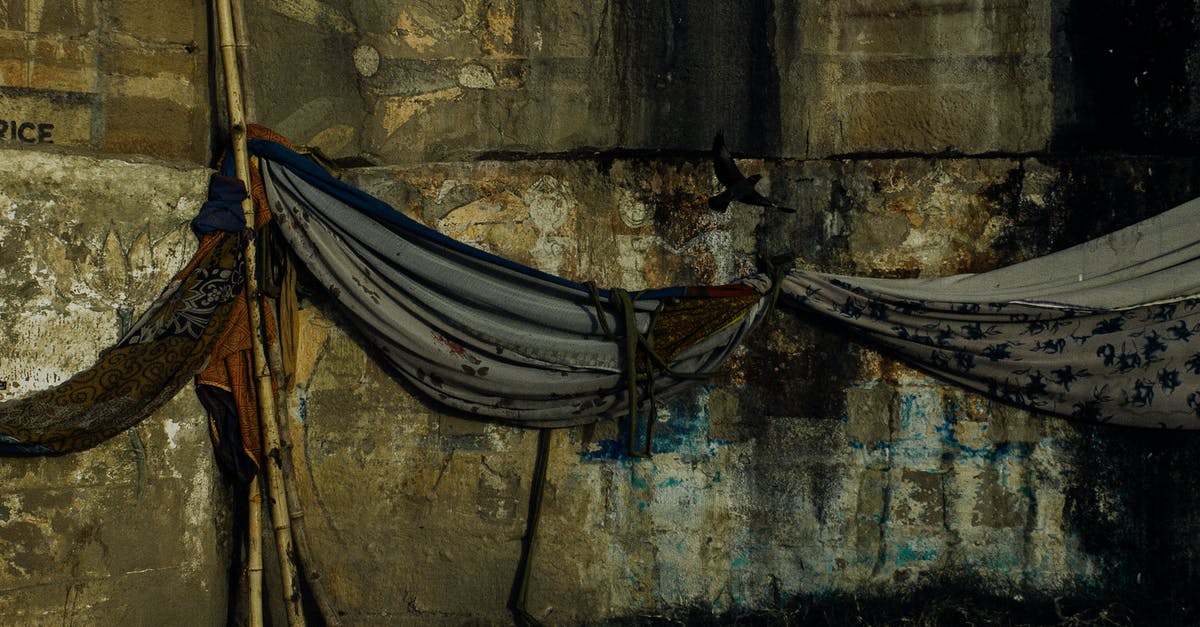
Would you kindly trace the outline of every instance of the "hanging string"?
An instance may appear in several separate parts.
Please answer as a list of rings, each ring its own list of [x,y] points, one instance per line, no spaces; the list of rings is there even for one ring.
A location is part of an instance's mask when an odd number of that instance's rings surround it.
[[[653,332],[656,320],[663,307],[661,303],[652,314],[645,334],[638,330],[634,298],[628,291],[617,288],[609,290],[608,306],[612,307],[614,316],[622,321],[619,332],[613,330],[607,318],[609,314],[596,284],[589,281],[584,284],[588,289],[601,329],[607,340],[623,343],[622,370],[627,382],[626,392],[628,413],[627,454],[632,457],[647,458],[652,457],[654,425],[657,413],[657,399],[655,394],[656,374],[663,373],[678,379],[698,380],[711,378],[723,374],[724,370],[686,372],[676,371],[655,349]],[[640,387],[644,383],[647,402],[646,433],[641,448],[635,446],[642,398]],[[645,358],[644,376],[639,376],[638,357]]]
[[[513,614],[514,622],[521,627],[541,625],[528,611],[527,606],[528,588],[534,544],[545,487],[550,448],[552,429],[540,429],[538,433],[537,451],[531,486],[525,533],[522,539],[521,552],[510,596],[509,607]]]

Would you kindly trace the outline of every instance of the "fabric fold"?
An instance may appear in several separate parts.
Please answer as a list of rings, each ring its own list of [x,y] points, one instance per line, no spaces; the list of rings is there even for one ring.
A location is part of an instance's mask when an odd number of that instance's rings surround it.
[[[1193,200],[1151,219],[1063,251],[985,273],[940,278],[896,280],[852,277],[792,270],[782,284],[783,306],[816,314],[846,328],[853,336],[886,348],[896,356],[943,379],[1013,405],[1076,419],[1145,427],[1200,429],[1200,244],[1194,240],[1194,225],[1200,217],[1200,200]]]
[[[260,158],[266,196],[277,223],[292,251],[392,369],[436,401],[468,414],[518,425],[546,427],[580,424],[629,414],[628,377],[644,379],[637,384],[665,399],[694,384],[687,375],[717,370],[765,310],[763,295],[747,284],[724,288],[674,288],[634,294],[628,323],[608,292],[556,277],[471,248],[433,231],[358,190],[345,185],[275,142],[253,141],[250,149]],[[672,339],[668,366],[630,372],[628,350],[604,329],[623,337],[633,334],[646,340],[661,332]],[[670,331],[658,322],[671,319]]]

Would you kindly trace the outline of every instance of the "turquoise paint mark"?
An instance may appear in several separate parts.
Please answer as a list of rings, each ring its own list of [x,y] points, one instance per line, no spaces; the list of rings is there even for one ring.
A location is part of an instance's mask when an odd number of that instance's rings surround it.
[[[302,388],[297,385],[297,414],[299,419],[302,424],[306,424],[307,420],[307,398]]]
[[[911,430],[914,420],[923,423],[929,421],[928,408],[921,397],[914,393],[908,393],[900,397],[899,426],[906,432]]]
[[[1016,443],[1008,442],[990,443],[978,448],[973,447],[963,443],[957,439],[955,427],[958,423],[957,418],[949,415],[934,428],[941,436],[943,443],[949,447],[956,449],[959,454],[969,457],[979,458],[988,462],[996,462],[1007,458],[1021,460],[1032,454],[1034,447],[1033,443],[1020,442]]]
[[[928,549],[919,551],[910,545],[903,545],[897,549],[894,560],[897,567],[901,568],[912,564],[915,562],[927,562],[936,559],[937,555],[937,551],[933,549]]]
[[[686,482],[684,480],[676,477],[670,477],[666,479],[657,483],[656,486],[658,488],[668,488],[684,484]]]
[[[659,419],[662,415],[654,417],[654,438],[652,448],[652,454],[677,454],[686,464],[710,460],[719,448],[727,446],[729,442],[709,437],[710,420],[707,401],[709,391],[706,386],[696,388],[693,402],[688,404],[678,401],[672,401],[665,406],[666,420]],[[590,449],[579,454],[581,462],[619,461],[631,464],[642,459],[628,455],[628,440],[630,425],[627,416],[617,420],[618,433],[616,438],[597,441]],[[644,413],[636,422],[634,442],[635,448],[644,442],[647,417]]]
[[[1027,458],[1032,452],[1034,448],[1034,443],[1019,443],[999,442],[985,443],[982,447],[976,448],[963,443],[957,439],[956,427],[959,423],[959,415],[966,415],[957,400],[951,399],[946,403],[946,411],[942,421],[935,428],[941,437],[944,444],[951,448],[957,449],[958,453],[970,457],[975,457],[990,462],[995,462],[1007,458],[1021,460]],[[989,404],[980,404],[975,407],[990,417],[991,413]],[[982,429],[988,428],[985,423]]]

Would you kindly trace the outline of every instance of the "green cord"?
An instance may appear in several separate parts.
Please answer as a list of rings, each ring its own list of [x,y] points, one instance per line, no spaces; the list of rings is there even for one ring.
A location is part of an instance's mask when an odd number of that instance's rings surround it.
[[[539,429],[537,451],[531,486],[529,506],[525,533],[522,539],[521,552],[514,581],[514,586],[510,594],[509,606],[513,614],[515,623],[523,627],[541,625],[527,610],[527,596],[533,547],[540,515],[548,468],[552,429]]]

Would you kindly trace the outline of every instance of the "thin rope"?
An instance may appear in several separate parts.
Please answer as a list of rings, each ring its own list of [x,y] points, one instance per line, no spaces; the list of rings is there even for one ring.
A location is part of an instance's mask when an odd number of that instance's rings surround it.
[[[539,429],[537,451],[531,486],[529,506],[527,516],[525,533],[522,539],[521,552],[510,597],[509,607],[513,614],[515,623],[521,627],[540,625],[540,622],[529,613],[527,607],[527,597],[533,551],[545,487],[549,457],[552,429]]]

